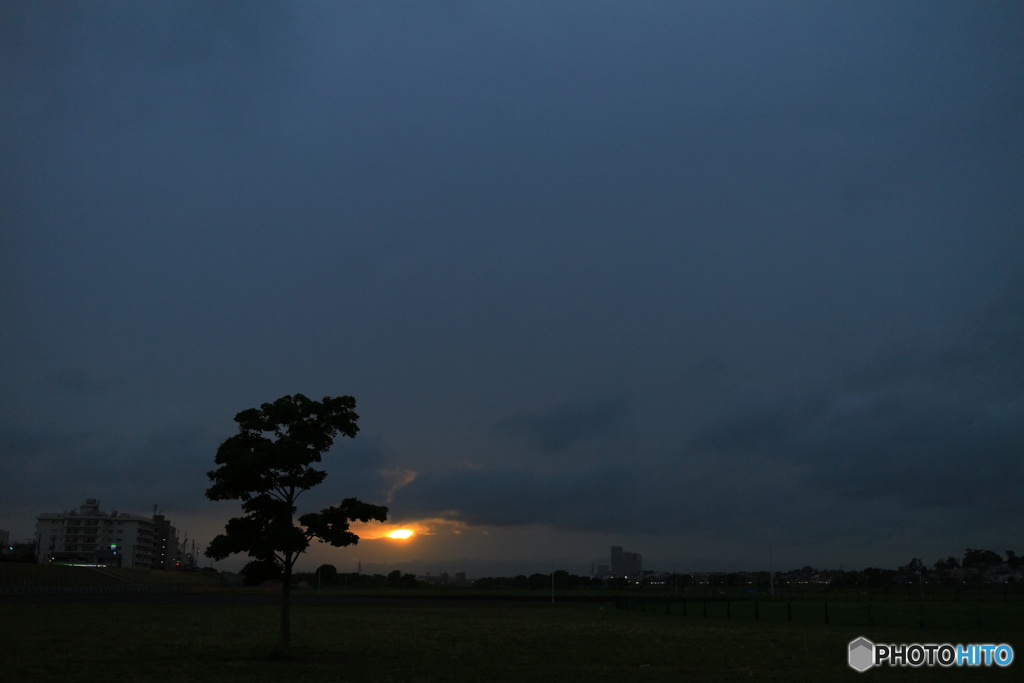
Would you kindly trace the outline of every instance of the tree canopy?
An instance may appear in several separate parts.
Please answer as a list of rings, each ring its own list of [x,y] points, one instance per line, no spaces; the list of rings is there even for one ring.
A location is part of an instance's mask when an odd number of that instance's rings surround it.
[[[346,498],[338,505],[301,515],[295,525],[296,501],[302,493],[323,482],[328,472],[313,467],[331,447],[337,435],[354,438],[358,432],[355,400],[352,396],[326,397],[317,402],[297,393],[240,412],[234,417],[239,432],[222,442],[214,460],[219,467],[207,473],[212,484],[205,494],[210,500],[240,500],[245,515],[228,520],[224,533],[214,538],[205,551],[206,556],[219,560],[234,554],[245,553],[252,559],[243,570],[248,580],[257,582],[283,576],[282,625],[282,648],[287,650],[290,644],[289,603],[291,573],[296,560],[309,546],[312,539],[338,547],[356,544],[360,538],[350,530],[350,522],[386,521],[389,508],[362,502],[355,498]]]

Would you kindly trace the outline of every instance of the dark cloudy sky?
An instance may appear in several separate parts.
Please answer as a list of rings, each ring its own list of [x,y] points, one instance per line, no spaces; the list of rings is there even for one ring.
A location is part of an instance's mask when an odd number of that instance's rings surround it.
[[[155,503],[203,545],[237,508],[203,498],[217,444],[233,432],[235,412],[287,394],[356,396],[363,431],[326,458],[331,475],[307,506],[355,495],[391,505],[393,520],[428,531],[405,543],[368,539],[355,548],[315,552],[310,560],[422,571],[586,571],[613,543],[641,553],[651,569],[766,568],[771,547],[776,567],[896,565],[979,547],[1024,551],[1024,9],[1020,2],[287,2],[4,2],[0,2],[0,527],[30,537],[37,512],[73,508],[87,495],[122,511],[148,512]]]

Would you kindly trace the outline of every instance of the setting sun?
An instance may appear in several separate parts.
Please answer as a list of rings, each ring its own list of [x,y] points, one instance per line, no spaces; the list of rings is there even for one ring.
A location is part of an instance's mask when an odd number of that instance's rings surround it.
[[[368,523],[353,521],[349,529],[363,540],[375,540],[379,539],[398,540],[408,540],[422,536],[443,535],[462,532],[466,527],[465,523],[459,520],[443,518],[425,518],[420,520],[408,519],[400,519],[392,523],[384,523],[372,522]]]

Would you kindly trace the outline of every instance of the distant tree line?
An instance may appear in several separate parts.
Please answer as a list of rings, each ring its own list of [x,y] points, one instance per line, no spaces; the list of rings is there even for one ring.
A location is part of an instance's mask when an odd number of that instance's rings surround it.
[[[324,564],[319,567],[313,572],[295,572],[292,577],[293,585],[302,585],[310,587],[335,588],[341,586],[355,588],[416,588],[418,583],[415,575],[396,569],[387,574],[339,573],[334,565]]]
[[[868,567],[862,570],[837,570],[819,569],[809,566],[771,574],[767,571],[747,572],[664,573],[647,570],[634,579],[581,576],[563,570],[510,577],[483,577],[470,582],[474,588],[488,590],[551,590],[553,580],[556,591],[625,589],[629,587],[694,588],[714,590],[800,591],[803,585],[820,585],[840,589],[881,589],[904,584],[955,585],[1017,581],[1014,575],[1024,571],[1024,560],[1013,551],[1005,551],[1004,555],[988,550],[967,549],[961,558],[949,557],[937,560],[930,568],[920,558],[912,558],[907,564],[894,569]],[[292,586],[332,588],[415,588],[424,584],[413,574],[396,569],[387,574],[341,573],[331,564],[323,564],[313,572],[297,572],[292,575]],[[245,585],[259,585],[269,578],[258,572],[242,570]]]
[[[907,564],[895,569],[867,568],[861,572],[843,572],[831,578],[830,584],[837,587],[855,587],[880,588],[905,583],[917,582],[950,586],[973,583],[1014,583],[1018,580],[1015,575],[1024,570],[1024,560],[1012,550],[1005,551],[1005,558],[998,553],[990,550],[967,548],[962,558],[949,557],[935,561],[930,568],[919,558],[912,558]]]
[[[606,582],[600,578],[574,575],[565,570],[556,570],[553,575],[537,573],[529,575],[518,575],[514,577],[487,577],[476,579],[473,583],[474,587],[488,589],[542,589],[551,590],[553,577],[554,587],[558,590],[585,589],[600,589],[606,587]],[[620,580],[625,586],[626,579],[620,579]]]

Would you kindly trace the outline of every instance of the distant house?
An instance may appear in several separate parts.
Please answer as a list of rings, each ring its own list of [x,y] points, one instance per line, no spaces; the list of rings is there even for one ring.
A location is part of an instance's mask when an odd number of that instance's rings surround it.
[[[176,529],[161,515],[154,514],[151,518],[112,510],[108,513],[100,510],[98,499],[88,499],[76,510],[41,514],[37,517],[36,534],[36,556],[39,563],[47,563],[101,565],[142,569],[164,569],[173,567],[178,558],[178,542]]]

